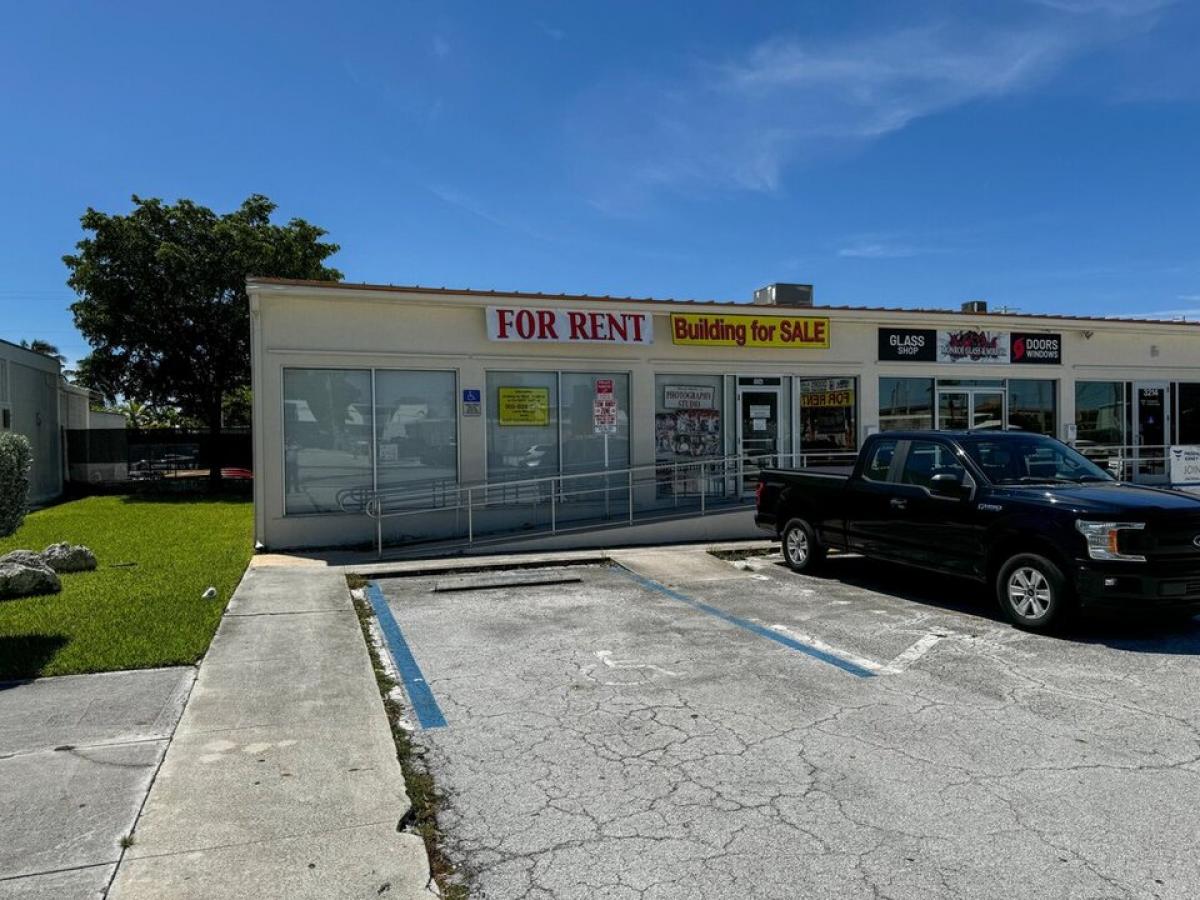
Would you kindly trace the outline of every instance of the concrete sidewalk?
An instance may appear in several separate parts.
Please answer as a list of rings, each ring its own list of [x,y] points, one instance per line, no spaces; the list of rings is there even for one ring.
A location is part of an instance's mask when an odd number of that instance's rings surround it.
[[[397,829],[410,807],[385,713],[343,574],[336,570],[252,565],[236,592],[200,670],[191,697],[134,832],[134,842],[119,865],[110,896],[121,900],[232,897],[347,898],[355,897],[424,898],[435,896],[422,839]]]
[[[195,668],[187,667],[43,678],[27,682],[0,684],[0,900],[60,900],[64,898],[98,898],[104,896],[122,852],[121,843],[133,827],[194,681]]]

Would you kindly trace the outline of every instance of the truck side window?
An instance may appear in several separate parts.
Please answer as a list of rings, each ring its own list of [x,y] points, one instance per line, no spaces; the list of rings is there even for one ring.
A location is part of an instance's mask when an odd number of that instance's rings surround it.
[[[949,447],[939,443],[924,441],[913,441],[910,446],[901,477],[902,483],[929,488],[934,475],[941,474],[955,474],[960,480],[966,477],[965,470]]]
[[[862,477],[867,480],[885,483],[888,479],[888,475],[895,453],[897,445],[897,440],[882,440],[877,442],[871,452],[870,458],[866,462],[862,471]]]

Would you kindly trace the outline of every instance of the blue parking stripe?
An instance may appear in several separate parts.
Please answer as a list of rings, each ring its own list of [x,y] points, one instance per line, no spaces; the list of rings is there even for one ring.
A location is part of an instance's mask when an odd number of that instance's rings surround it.
[[[874,672],[847,660],[809,645],[759,624],[747,620],[710,605],[694,599],[643,576],[618,564],[619,569],[632,579],[641,585],[757,635],[836,667],[848,673],[861,678],[868,678],[876,676]]]
[[[381,590],[376,582],[372,581],[367,584],[366,594],[378,620],[389,651],[401,676],[405,690],[421,727],[427,729],[446,727],[447,723],[385,599]]]

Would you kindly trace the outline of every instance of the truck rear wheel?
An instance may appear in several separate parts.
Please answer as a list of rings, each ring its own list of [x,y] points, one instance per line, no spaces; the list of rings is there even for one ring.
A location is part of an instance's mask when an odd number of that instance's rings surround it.
[[[1062,572],[1054,562],[1037,554],[1025,553],[1012,557],[1001,567],[996,580],[997,599],[1007,619],[1017,626],[1031,631],[1046,632],[1059,625],[1067,616],[1073,602],[1069,585]]]
[[[810,572],[824,561],[825,551],[818,542],[814,530],[808,522],[801,518],[793,518],[787,522],[781,534],[781,541],[784,560],[788,567],[797,572]]]

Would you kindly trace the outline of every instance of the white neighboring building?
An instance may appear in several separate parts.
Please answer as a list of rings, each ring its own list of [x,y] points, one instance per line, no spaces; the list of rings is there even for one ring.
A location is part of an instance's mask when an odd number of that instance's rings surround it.
[[[62,442],[59,395],[62,368],[57,360],[0,339],[0,431],[10,431],[26,435],[32,447],[33,464],[30,476],[30,502],[35,505],[44,504],[58,497],[63,489]]]
[[[91,392],[80,386],[67,383],[62,377],[60,364],[56,359],[0,339],[0,432],[10,431],[22,434],[29,439],[33,456],[29,497],[31,505],[42,505],[53,501],[63,493],[64,475],[67,469],[64,434],[65,429],[124,429],[124,417],[117,414],[91,412]],[[125,465],[120,465],[120,477],[125,478]]]

